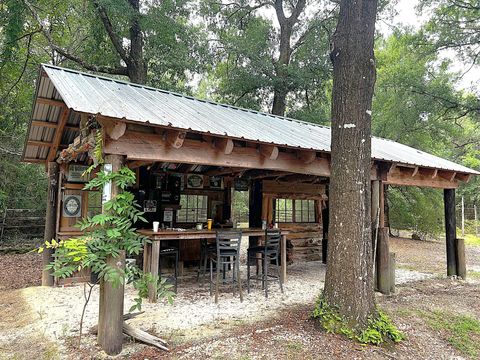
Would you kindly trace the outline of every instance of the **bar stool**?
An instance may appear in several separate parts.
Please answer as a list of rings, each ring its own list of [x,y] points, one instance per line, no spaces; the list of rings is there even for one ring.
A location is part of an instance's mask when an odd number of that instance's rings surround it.
[[[216,253],[209,255],[210,267],[210,296],[212,295],[213,275],[213,264],[216,263],[215,298],[215,303],[218,303],[218,294],[220,278],[220,272],[223,267],[224,276],[225,274],[227,266],[232,266],[232,278],[233,292],[235,296],[235,283],[237,283],[239,288],[240,300],[242,303],[243,297],[241,284],[240,267],[240,248],[242,233],[241,231],[217,231],[216,236]]]
[[[265,241],[264,245],[257,246],[248,248],[247,253],[247,291],[250,292],[250,279],[262,280],[262,287],[265,291],[265,297],[268,298],[268,281],[273,281],[278,280],[282,294],[283,292],[283,287],[280,275],[279,252],[281,237],[281,231],[278,229],[267,229],[265,232]],[[275,260],[276,269],[277,275],[268,275],[268,269],[272,260]],[[251,260],[255,261],[257,268],[257,274],[252,276],[250,274],[250,268]],[[261,275],[258,275],[258,261],[257,254],[261,254],[262,267],[262,271]]]
[[[200,285],[203,285],[203,282],[206,275],[208,262],[209,257],[216,252],[216,243],[209,243],[207,239],[202,239],[200,242],[200,257],[199,266],[197,270],[197,282],[200,282]]]
[[[168,247],[160,250],[159,257],[159,276],[161,279],[161,275],[162,271],[161,270],[162,258],[171,257],[175,258],[174,259],[174,277],[173,275],[175,293],[177,293],[178,272],[179,258],[179,249],[175,247]]]

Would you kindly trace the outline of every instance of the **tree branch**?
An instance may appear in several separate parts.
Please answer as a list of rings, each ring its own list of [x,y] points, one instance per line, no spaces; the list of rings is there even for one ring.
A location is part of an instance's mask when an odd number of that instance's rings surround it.
[[[45,27],[40,17],[28,0],[23,0],[26,6],[40,27],[40,29],[52,49],[66,58],[75,62],[82,66],[84,68],[91,71],[111,74],[116,75],[128,75],[128,69],[123,66],[114,67],[106,66],[99,66],[89,63],[77,56],[68,52],[67,50],[57,45],[53,40],[49,32]]]
[[[113,26],[104,7],[103,7],[95,0],[93,4],[97,11],[103,24],[106,31],[112,43],[118,54],[122,59],[125,63],[129,64],[130,59],[123,47],[121,39],[118,37],[113,28]]]

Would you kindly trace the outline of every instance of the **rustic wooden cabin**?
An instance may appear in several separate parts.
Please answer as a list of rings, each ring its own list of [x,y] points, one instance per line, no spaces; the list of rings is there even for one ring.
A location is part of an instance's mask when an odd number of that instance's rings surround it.
[[[138,173],[135,191],[149,221],[158,221],[168,228],[194,229],[198,223],[202,224],[211,218],[217,228],[232,226],[231,203],[233,191],[249,191],[249,227],[259,229],[264,221],[268,224],[277,224],[287,235],[289,261],[326,260],[328,217],[328,188],[330,172],[330,128],[297,120],[221,104],[122,81],[49,65],[41,65],[39,73],[31,120],[23,154],[23,162],[45,164],[50,178],[45,239],[67,237],[78,233],[73,226],[80,217],[101,211],[101,193],[83,191],[82,170],[91,160],[91,151],[97,139],[94,135],[100,128],[106,161],[128,166]],[[457,274],[454,189],[479,172],[424,152],[386,139],[372,138],[372,222],[379,230],[377,258],[379,268],[389,268],[388,232],[384,231],[383,198],[383,184],[430,187],[445,189],[447,270],[449,275]],[[180,239],[181,262],[197,261],[199,256],[199,243]],[[44,276],[44,284],[52,284],[48,271]]]

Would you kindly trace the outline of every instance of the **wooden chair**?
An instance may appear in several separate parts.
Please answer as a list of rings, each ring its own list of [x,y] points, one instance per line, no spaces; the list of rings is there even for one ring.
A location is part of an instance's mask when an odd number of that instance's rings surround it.
[[[250,280],[253,279],[262,281],[262,287],[265,291],[265,297],[268,298],[268,281],[278,281],[282,294],[283,292],[283,286],[281,280],[279,258],[280,251],[281,231],[278,229],[267,229],[265,232],[265,241],[263,245],[251,247],[247,250],[247,291],[250,292]],[[269,275],[268,270],[272,261],[275,261],[276,271],[277,275]],[[251,263],[255,263],[257,268],[256,275],[250,276],[250,267]],[[262,272],[259,276],[258,265],[258,261],[261,260],[262,266]],[[256,256],[260,253],[260,259]]]
[[[210,266],[210,295],[212,295],[212,286],[215,282],[215,303],[218,303],[218,294],[220,279],[220,272],[223,268],[223,273],[225,274],[227,267],[232,266],[232,280],[233,292],[235,296],[235,282],[238,285],[240,297],[240,301],[243,301],[240,271],[240,248],[242,233],[241,231],[217,231],[216,236],[216,253],[209,256]],[[213,280],[213,264],[216,264],[215,274],[216,272],[216,281]]]

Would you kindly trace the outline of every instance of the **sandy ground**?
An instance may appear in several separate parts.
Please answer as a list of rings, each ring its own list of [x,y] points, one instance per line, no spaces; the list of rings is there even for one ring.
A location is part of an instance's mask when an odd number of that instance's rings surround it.
[[[332,358],[343,358],[352,350],[356,358],[388,358],[381,349],[358,352],[358,346],[335,336],[331,340],[329,335],[310,334],[313,326],[309,319],[313,304],[323,286],[325,266],[319,262],[295,263],[288,268],[288,276],[283,295],[275,282],[270,285],[271,291],[267,301],[260,288],[253,288],[250,294],[245,294],[243,303],[239,302],[238,294],[234,297],[228,285],[222,288],[218,306],[210,296],[207,284],[201,287],[195,282],[193,274],[182,279],[179,285],[179,292],[173,305],[144,303],[144,313],[129,322],[134,326],[158,335],[168,340],[176,349],[171,358],[187,358],[210,357],[226,358],[224,351],[234,349],[242,344],[249,349],[248,354],[256,348],[256,341],[262,340],[262,346],[280,344],[279,350],[261,358],[295,358],[296,347],[302,347],[303,358],[313,355],[317,342],[320,349],[329,349],[329,340],[337,344],[330,354],[337,354]],[[29,287],[18,290],[0,291],[1,316],[0,321],[0,358],[9,358],[18,353],[29,350],[46,354],[45,358],[64,358],[68,352],[68,358],[85,358],[98,351],[94,346],[95,336],[86,335],[82,351],[72,351],[72,337],[78,335],[79,321],[83,305],[84,289],[83,284],[66,287],[53,288]],[[399,293],[391,297],[379,297],[378,302],[392,312],[415,301],[421,304],[435,304],[436,299],[449,299],[452,286],[459,288],[458,294],[469,293],[479,289],[470,283],[445,281],[445,258],[443,244],[399,239],[392,239],[391,248],[397,255],[397,269],[396,274]],[[98,314],[98,290],[95,290],[88,305],[83,328],[88,330],[96,323]],[[139,351],[146,351],[145,358],[156,358],[166,355],[143,347],[139,344],[127,344],[121,356],[128,357]],[[479,248],[468,247],[468,270],[480,268]],[[399,325],[419,338],[416,344],[419,352],[422,345],[421,335],[415,333],[421,326],[414,328],[407,322]],[[127,285],[125,301],[126,312],[131,305],[136,291]],[[32,338],[41,340],[42,347],[25,349],[14,344],[30,344]],[[442,358],[446,354],[454,354],[448,346],[441,357],[418,357],[423,358]],[[18,257],[15,262],[20,266],[25,266]],[[4,280],[0,278],[0,287],[6,288]],[[37,257],[29,260],[34,263],[40,261]],[[404,348],[403,353],[412,355]],[[15,264],[9,259],[8,264]],[[439,352],[443,345],[438,345]],[[20,284],[26,284],[23,279]],[[238,336],[242,337],[239,343]]]

